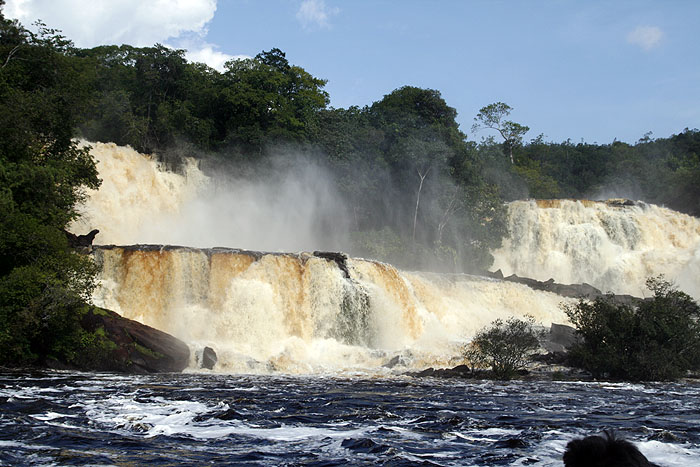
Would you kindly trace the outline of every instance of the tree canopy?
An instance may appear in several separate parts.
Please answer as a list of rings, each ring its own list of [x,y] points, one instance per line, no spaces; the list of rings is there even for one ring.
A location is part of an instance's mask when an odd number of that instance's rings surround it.
[[[573,363],[591,372],[594,376],[630,380],[670,380],[685,376],[688,371],[700,369],[700,307],[686,294],[679,291],[661,278],[652,278],[646,283],[654,295],[651,299],[643,301],[635,307],[615,303],[612,297],[600,298],[590,303],[584,301],[564,309],[583,339],[571,349],[570,359]]]
[[[502,102],[497,102],[481,108],[474,120],[475,122],[472,127],[472,131],[476,132],[482,129],[489,129],[496,130],[504,140],[504,146],[509,155],[511,164],[515,163],[513,156],[513,149],[522,144],[523,136],[529,131],[529,127],[520,124],[509,120],[504,120],[510,114],[513,109],[508,105]]]
[[[39,358],[60,352],[62,340],[78,332],[76,310],[91,291],[94,268],[89,260],[69,249],[63,230],[69,222],[77,217],[76,203],[82,199],[84,187],[97,188],[100,182],[88,148],[81,148],[71,139],[78,122],[77,117],[84,109],[85,89],[82,84],[91,79],[90,70],[72,54],[72,45],[56,32],[41,26],[38,34],[31,33],[17,23],[0,16],[0,56],[3,64],[0,70],[0,198],[0,323],[0,356],[6,363],[30,363]]]

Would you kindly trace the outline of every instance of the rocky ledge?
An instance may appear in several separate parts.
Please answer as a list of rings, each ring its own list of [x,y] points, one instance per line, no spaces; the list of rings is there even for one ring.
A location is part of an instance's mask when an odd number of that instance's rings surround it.
[[[166,333],[146,325],[125,318],[114,312],[96,307],[90,307],[83,315],[81,321],[82,328],[93,338],[90,355],[79,359],[79,364],[68,364],[56,361],[49,362],[49,366],[60,369],[76,369],[95,371],[109,371],[141,374],[146,373],[180,372],[188,366],[190,354],[188,346],[180,340]]]
[[[556,283],[553,278],[546,281],[541,281],[525,277],[521,277],[514,274],[504,277],[500,269],[494,272],[486,272],[482,275],[492,278],[509,282],[513,282],[525,285],[535,290],[545,291],[557,294],[563,297],[578,298],[589,300],[606,297],[611,299],[614,303],[635,306],[646,299],[641,298],[628,295],[604,293],[600,290],[587,283],[575,284],[566,284]]]

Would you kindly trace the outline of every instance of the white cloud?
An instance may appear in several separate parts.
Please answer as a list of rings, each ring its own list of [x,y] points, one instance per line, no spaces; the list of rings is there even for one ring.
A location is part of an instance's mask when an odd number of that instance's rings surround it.
[[[60,30],[79,47],[93,47],[98,45],[127,43],[134,46],[149,46],[186,33],[206,34],[206,24],[213,18],[216,8],[216,0],[7,0],[4,12],[7,17],[17,18],[27,27],[39,18],[50,27]]]
[[[186,58],[191,61],[205,63],[215,69],[223,72],[225,62],[232,59],[251,58],[244,55],[230,55],[219,50],[217,46],[206,42],[207,25],[212,19],[216,10],[216,0],[7,0],[4,11],[6,17],[19,19],[26,28],[39,18],[50,27],[58,29],[78,47],[88,48],[93,46],[125,43],[137,47],[145,47],[160,43],[172,48],[187,49]]]
[[[627,42],[634,45],[640,46],[643,50],[648,51],[658,46],[663,38],[664,34],[660,28],[656,26],[639,26],[627,35]]]
[[[301,4],[296,16],[304,28],[310,28],[314,25],[323,28],[330,28],[329,18],[339,13],[339,8],[331,8],[327,7],[324,0],[304,0]]]
[[[186,59],[192,62],[204,63],[219,71],[224,71],[224,65],[227,61],[232,60],[247,59],[252,57],[245,55],[230,55],[216,50],[214,45],[209,44],[202,44],[198,46],[194,45],[187,47]]]
[[[27,14],[27,9],[26,5],[30,3],[30,0],[8,0],[3,10],[4,16],[11,18],[21,18]]]

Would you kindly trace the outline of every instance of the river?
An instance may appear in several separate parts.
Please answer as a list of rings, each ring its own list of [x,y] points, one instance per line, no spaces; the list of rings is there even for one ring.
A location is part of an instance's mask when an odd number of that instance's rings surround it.
[[[111,374],[40,371],[41,372],[0,372],[0,465],[201,465],[205,464],[288,465],[434,465],[438,466],[521,465],[559,466],[567,441],[611,428],[637,445],[650,460],[662,466],[700,465],[700,383],[631,384],[627,383],[520,381],[504,382],[402,377],[374,377],[364,374],[297,376],[273,375],[228,375],[195,373],[131,376]]]

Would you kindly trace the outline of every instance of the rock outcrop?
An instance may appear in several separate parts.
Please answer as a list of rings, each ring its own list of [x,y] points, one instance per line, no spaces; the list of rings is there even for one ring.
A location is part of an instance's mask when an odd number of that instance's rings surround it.
[[[550,353],[566,353],[572,346],[580,341],[580,336],[576,333],[576,329],[567,325],[552,323],[548,334],[545,335],[545,338],[542,343],[542,347]]]
[[[173,336],[146,325],[122,317],[117,313],[92,306],[89,311],[82,316],[81,324],[85,330],[102,336],[102,342],[101,350],[91,364],[91,370],[136,373],[179,372],[188,366],[190,351],[186,344]]]
[[[330,252],[314,251],[313,254],[314,256],[335,262],[338,267],[343,273],[344,277],[348,279],[350,278],[350,273],[347,264],[347,260],[348,258],[346,254],[337,252]]]
[[[99,233],[99,229],[95,229],[85,235],[76,235],[72,233],[65,230],[64,231],[70,247],[78,249],[91,247],[95,237]]]
[[[216,364],[218,360],[217,355],[213,348],[206,346],[201,353],[200,368],[212,370]]]
[[[525,277],[521,277],[514,274],[504,277],[500,269],[494,272],[487,272],[483,274],[494,279],[523,284],[535,290],[545,291],[557,294],[564,297],[575,298],[580,298],[588,300],[593,300],[604,297],[611,298],[614,303],[632,306],[639,304],[644,299],[628,295],[605,294],[600,290],[587,283],[575,284],[564,284],[556,283],[553,278],[546,281],[541,281]]]

